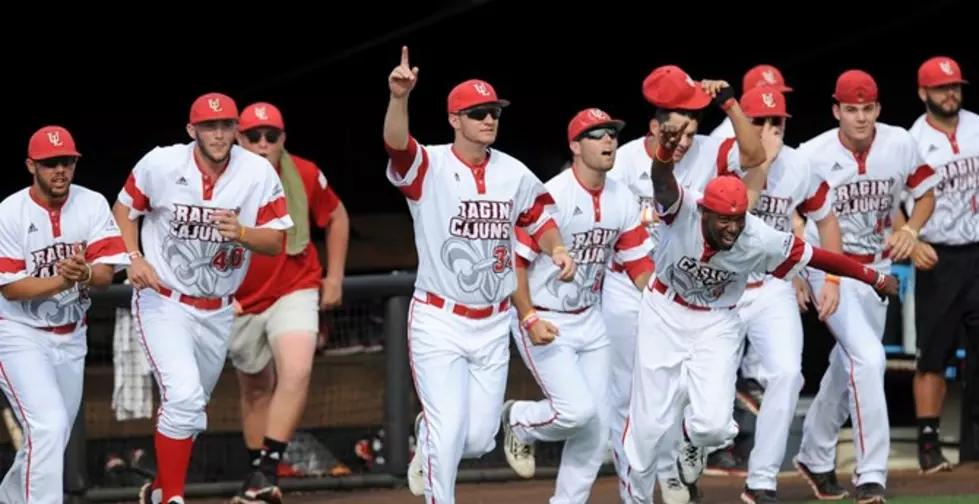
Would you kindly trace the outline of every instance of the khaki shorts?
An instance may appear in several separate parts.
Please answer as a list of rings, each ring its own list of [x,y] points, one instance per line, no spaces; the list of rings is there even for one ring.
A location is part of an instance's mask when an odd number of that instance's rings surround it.
[[[246,374],[255,374],[261,372],[272,359],[272,342],[280,335],[291,332],[305,332],[315,339],[319,331],[319,289],[304,289],[284,295],[263,312],[258,314],[245,314],[235,318],[232,335],[229,342],[228,355],[235,368]]]

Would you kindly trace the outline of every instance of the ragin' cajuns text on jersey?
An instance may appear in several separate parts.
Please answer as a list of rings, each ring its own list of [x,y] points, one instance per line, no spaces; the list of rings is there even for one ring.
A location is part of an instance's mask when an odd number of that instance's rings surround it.
[[[885,257],[884,245],[892,230],[892,216],[899,202],[902,191],[907,189],[913,198],[919,198],[935,187],[940,180],[932,168],[923,161],[914,140],[905,129],[877,122],[875,136],[869,150],[863,153],[852,152],[842,143],[838,127],[826,132],[801,145],[798,150],[810,159],[814,169],[828,180],[832,189],[834,211],[839,221],[842,237],[843,253],[859,257],[862,262],[874,262]],[[810,221],[806,227],[806,240],[818,244],[818,233],[814,222]]]
[[[535,306],[554,311],[575,312],[595,305],[601,297],[601,288],[607,266],[613,257],[622,264],[633,279],[645,272],[652,271],[653,264],[649,256],[652,251],[652,241],[641,221],[638,203],[629,189],[617,181],[609,178],[601,190],[590,190],[582,186],[572,168],[568,168],[544,184],[548,191],[555,199],[558,210],[558,225],[570,255],[575,260],[577,268],[573,282],[564,282],[559,279],[560,269],[548,258],[540,256],[540,249],[528,233],[522,229],[516,229],[518,259],[527,262],[531,298]]]
[[[41,278],[57,275],[57,262],[77,253],[83,254],[87,263],[112,265],[117,272],[130,262],[108,203],[104,196],[81,186],[71,184],[67,198],[58,208],[50,207],[34,196],[30,188],[24,189],[5,199],[0,205],[0,285],[6,285],[30,276]],[[15,321],[32,327],[51,328],[81,322],[91,304],[87,286],[77,284],[73,287],[48,298],[19,301],[10,301],[0,295],[0,318]]]
[[[697,203],[703,194],[692,189],[681,187],[679,199],[672,207],[661,211],[661,218],[665,228],[655,254],[657,270],[652,286],[682,304],[695,307],[728,309],[736,305],[744,292],[751,274],[771,274],[777,278],[791,278],[807,265],[812,255],[812,247],[790,233],[778,231],[751,214],[747,215],[745,228],[731,249],[724,251],[713,250],[706,242],[702,228],[701,212]]]
[[[222,237],[210,220],[216,210],[236,211],[241,226],[285,230],[294,225],[287,212],[284,190],[274,169],[267,160],[236,145],[231,148],[229,164],[215,180],[201,171],[195,158],[194,143],[155,148],[142,158],[133,169],[117,199],[130,210],[130,217],[143,216],[141,243],[144,256],[153,267],[164,286],[187,296],[215,298],[232,295],[243,282],[252,253],[236,241]]]
[[[416,289],[475,307],[496,304],[509,297],[516,285],[513,264],[514,226],[521,227],[536,239],[545,231],[556,226],[551,216],[554,206],[553,199],[539,179],[520,161],[496,149],[490,149],[482,165],[469,165],[456,155],[451,145],[422,146],[413,137],[404,151],[387,146],[390,157],[387,169],[387,179],[405,195],[413,219],[415,241],[419,263],[416,282]]]

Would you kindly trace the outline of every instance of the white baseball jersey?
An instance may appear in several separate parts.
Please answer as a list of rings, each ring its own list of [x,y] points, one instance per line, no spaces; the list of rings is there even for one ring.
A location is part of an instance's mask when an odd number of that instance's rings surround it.
[[[935,171],[941,179],[935,188],[936,205],[934,212],[921,231],[920,236],[922,240],[932,243],[951,245],[979,243],[979,115],[960,109],[958,127],[952,136],[929,125],[926,115],[919,117],[910,130],[911,135],[916,139],[921,156]]]
[[[833,192],[833,209],[839,221],[842,237],[843,253],[866,257],[865,262],[874,262],[871,256],[883,258],[885,241],[892,232],[892,214],[905,187],[914,199],[920,198],[941,181],[932,168],[923,161],[913,138],[905,129],[877,122],[874,140],[868,152],[861,154],[852,152],[841,143],[839,128],[834,128],[800,145],[799,151],[810,158],[813,168],[828,180]],[[806,241],[818,243],[818,230],[811,219],[806,225]]]
[[[531,297],[535,305],[549,310],[570,312],[582,310],[598,303],[606,267],[613,256],[630,271],[643,262],[648,262],[653,243],[641,221],[638,203],[629,189],[614,180],[607,180],[603,189],[596,191],[583,188],[572,169],[568,168],[544,184],[548,191],[555,199],[558,210],[557,223],[569,252],[578,267],[573,281],[565,282],[559,279],[560,269],[548,258],[537,260],[541,251],[527,231],[517,228],[516,255],[530,263],[528,270]]]
[[[696,134],[689,149],[681,160],[674,165],[674,175],[681,186],[702,190],[711,179],[718,175],[734,171],[740,171],[740,153],[734,138],[718,139]],[[642,211],[645,216],[654,208],[653,187],[650,175],[654,152],[650,152],[645,141],[646,137],[641,137],[623,145],[617,150],[615,163],[609,174],[609,178],[615,178],[628,187],[638,199]],[[648,230],[655,246],[658,241],[658,230],[654,223],[648,222]]]
[[[515,225],[521,227],[536,239],[547,229],[556,226],[552,218],[554,200],[539,179],[520,161],[496,149],[490,149],[484,164],[477,166],[470,166],[456,155],[451,145],[422,146],[412,137],[406,150],[398,151],[388,147],[390,157],[386,176],[405,196],[413,219],[415,240],[419,263],[415,285],[417,289],[476,307],[499,303],[510,296],[517,286],[512,262]]]
[[[113,265],[116,272],[129,264],[129,258],[107,201],[101,194],[78,185],[70,185],[68,196],[60,208],[50,208],[34,197],[30,188],[21,190],[5,199],[0,205],[0,285],[7,285],[28,277],[44,278],[57,275],[56,265],[61,260],[73,255],[77,246],[83,246],[87,263]],[[32,327],[47,328],[77,323],[83,319],[91,304],[87,286],[76,285],[71,288],[48,298],[21,301],[10,301],[0,295],[0,318],[15,321]]]
[[[194,143],[155,148],[143,157],[133,169],[117,199],[130,209],[130,217],[143,216],[141,243],[145,258],[153,267],[164,286],[185,295],[197,297],[217,298],[232,295],[241,284],[250,263],[251,252],[236,241],[223,238],[210,220],[216,210],[236,211],[241,226],[286,230],[294,224],[287,212],[284,190],[274,169],[267,160],[236,145],[231,148],[229,164],[215,180],[200,170],[195,159]]]
[[[746,226],[732,248],[726,251],[714,251],[706,242],[702,229],[701,212],[696,203],[703,195],[694,189],[681,187],[678,202],[659,214],[666,228],[655,254],[657,267],[656,282],[665,285],[667,295],[684,305],[707,308],[733,308],[746,290],[749,276],[754,273],[769,274],[781,279],[791,278],[804,268],[812,257],[812,246],[789,233],[776,230],[750,213],[746,217]]]
[[[735,135],[733,124],[729,117],[725,117],[723,121],[710,133],[710,137],[712,137],[721,140],[732,137]]]
[[[770,167],[766,183],[751,213],[776,230],[787,233],[792,233],[793,213],[797,210],[803,216],[815,221],[823,220],[831,211],[831,203],[830,186],[823,176],[814,170],[808,158],[789,146],[784,145]],[[762,273],[754,273],[749,278],[749,283],[761,281],[766,276]],[[745,172],[740,167],[732,172],[740,177],[745,177]]]

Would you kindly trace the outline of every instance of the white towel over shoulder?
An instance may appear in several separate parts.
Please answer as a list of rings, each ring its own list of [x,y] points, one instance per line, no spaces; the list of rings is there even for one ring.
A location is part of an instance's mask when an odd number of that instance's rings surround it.
[[[150,366],[138,342],[139,332],[129,308],[118,308],[116,312],[113,344],[114,378],[114,387],[112,405],[118,421],[146,418],[151,418],[153,411],[153,380]]]

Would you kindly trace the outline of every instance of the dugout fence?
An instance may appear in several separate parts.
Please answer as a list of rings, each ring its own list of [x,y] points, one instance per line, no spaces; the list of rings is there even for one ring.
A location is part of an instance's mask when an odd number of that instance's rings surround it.
[[[299,427],[301,434],[323,445],[354,470],[351,476],[336,476],[311,471],[303,476],[282,478],[281,485],[285,491],[345,490],[404,486],[406,469],[413,446],[413,420],[420,407],[415,397],[407,356],[407,315],[415,274],[397,272],[389,274],[350,276],[344,282],[344,307],[329,314],[323,325],[331,340],[380,342],[383,350],[317,357],[309,393],[307,409]],[[116,309],[130,306],[131,290],[127,285],[114,285],[106,290],[93,292],[94,303],[89,318],[89,346],[82,406],[66,454],[66,489],[73,502],[132,502],[142,482],[152,477],[152,418],[118,421],[111,406],[117,363],[113,363],[113,338]],[[249,467],[241,436],[237,384],[233,370],[227,365],[208,406],[209,429],[198,438],[193,454],[187,489],[188,498],[233,496]],[[969,357],[966,369],[960,452],[962,460],[979,460],[976,444],[979,427],[979,400],[976,396],[977,369],[974,356]],[[507,465],[498,444],[497,450],[479,460],[463,461],[459,482],[502,481],[517,478]],[[536,399],[542,394],[513,348],[506,397]],[[557,472],[561,443],[545,443],[538,447],[538,478],[553,478]],[[0,468],[4,473],[12,461],[14,450],[7,432],[0,433]],[[366,447],[376,449],[369,463],[356,464],[354,445],[366,440]],[[613,474],[610,463],[602,467],[602,474]],[[153,411],[159,405],[152,383]]]

